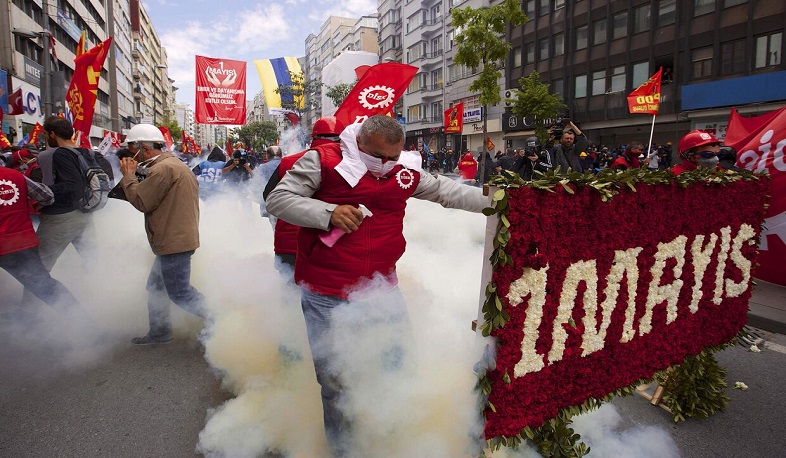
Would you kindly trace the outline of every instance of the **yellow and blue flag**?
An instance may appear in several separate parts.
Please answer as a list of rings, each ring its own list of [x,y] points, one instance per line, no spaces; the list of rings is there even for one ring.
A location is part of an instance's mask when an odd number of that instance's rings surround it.
[[[287,110],[282,110],[282,100],[289,103],[293,103],[298,110],[302,110],[304,101],[302,96],[293,99],[292,94],[279,94],[276,91],[280,85],[292,86],[293,84],[289,72],[302,75],[302,70],[296,57],[282,57],[280,58],[255,60],[254,64],[259,74],[261,81],[264,95],[270,112],[281,112]]]

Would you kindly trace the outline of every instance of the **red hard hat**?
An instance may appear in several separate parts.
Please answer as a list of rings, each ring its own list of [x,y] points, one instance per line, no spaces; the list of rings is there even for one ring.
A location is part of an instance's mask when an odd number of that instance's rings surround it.
[[[681,138],[678,144],[678,150],[680,154],[682,154],[693,148],[714,143],[718,144],[722,143],[715,136],[709,133],[698,130],[695,130],[690,132]]]
[[[336,117],[332,116],[326,116],[317,120],[314,124],[311,135],[312,137],[321,136],[340,136],[342,129],[337,121]]]

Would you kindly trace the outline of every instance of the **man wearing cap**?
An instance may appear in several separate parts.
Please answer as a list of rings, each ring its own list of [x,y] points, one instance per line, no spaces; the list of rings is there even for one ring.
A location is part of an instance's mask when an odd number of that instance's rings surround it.
[[[720,149],[720,141],[713,134],[697,130],[690,132],[681,138],[678,144],[679,154],[682,162],[671,167],[671,171],[676,175],[689,171],[695,170],[700,167],[711,168],[717,167],[719,161],[718,156]]]
[[[204,296],[190,284],[191,257],[199,246],[199,210],[198,183],[194,174],[183,162],[170,153],[161,151],[165,146],[165,140],[158,128],[149,124],[139,124],[132,127],[127,137],[128,148],[134,157],[123,157],[120,161],[120,169],[123,175],[120,184],[129,203],[145,214],[145,226],[149,243],[156,258],[147,281],[149,321],[149,333],[131,340],[136,345],[165,344],[173,341],[173,333],[170,315],[170,300],[188,312],[206,318],[208,313]],[[147,168],[146,179],[138,181],[136,174],[138,167]]]

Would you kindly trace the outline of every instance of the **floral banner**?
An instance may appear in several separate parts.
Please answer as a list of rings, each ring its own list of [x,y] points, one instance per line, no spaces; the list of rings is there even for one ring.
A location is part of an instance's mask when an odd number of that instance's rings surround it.
[[[564,182],[551,191],[524,187],[507,189],[509,212],[502,217],[511,235],[504,250],[513,262],[496,268],[491,282],[501,303],[496,308],[510,315],[503,327],[494,326],[491,334],[497,338],[496,366],[486,374],[490,384],[485,431],[486,439],[515,436],[526,427],[536,428],[565,408],[582,404],[587,398],[599,398],[682,361],[684,357],[731,340],[745,324],[751,289],[751,276],[769,183],[769,179],[741,179],[724,183],[660,184],[629,183],[636,193],[624,186],[610,201],[590,186],[578,187]]]

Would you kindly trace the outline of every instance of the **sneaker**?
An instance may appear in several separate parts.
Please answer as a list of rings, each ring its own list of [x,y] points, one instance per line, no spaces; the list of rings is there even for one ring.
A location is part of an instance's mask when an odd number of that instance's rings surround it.
[[[131,343],[135,345],[146,345],[167,344],[173,342],[174,338],[172,335],[160,338],[154,338],[149,335],[151,334],[146,334],[145,336],[132,338]]]

